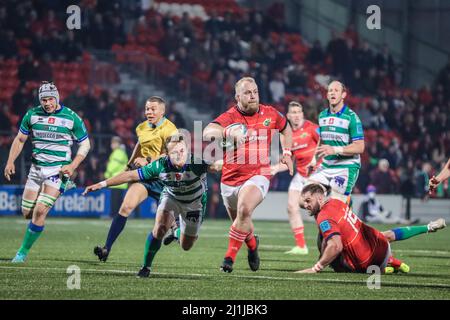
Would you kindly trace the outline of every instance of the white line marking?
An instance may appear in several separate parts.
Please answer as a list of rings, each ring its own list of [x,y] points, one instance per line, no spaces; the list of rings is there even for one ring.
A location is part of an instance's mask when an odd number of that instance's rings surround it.
[[[235,275],[229,274],[225,277],[247,279],[277,280],[304,281],[328,282],[345,283],[353,283],[361,281],[361,285],[366,286],[366,279],[357,279],[353,280],[329,278],[314,278],[299,274],[299,277],[285,277],[263,276],[257,276]],[[450,288],[450,284],[421,283],[411,282],[392,282],[382,281],[382,285],[402,285],[427,287],[432,286],[442,288]],[[50,270],[59,271],[65,274],[66,269],[62,268],[34,267],[24,267],[4,266],[0,266],[0,269],[27,270]],[[137,274],[137,271],[108,269],[103,270],[97,269],[81,269],[81,272],[115,273],[124,274]],[[159,272],[152,272],[151,274],[159,275],[176,276],[201,277],[217,277],[217,274],[183,274]]]

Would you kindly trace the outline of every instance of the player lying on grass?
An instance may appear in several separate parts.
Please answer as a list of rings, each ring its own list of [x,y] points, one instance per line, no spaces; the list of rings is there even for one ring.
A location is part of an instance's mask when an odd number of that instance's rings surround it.
[[[343,201],[328,197],[329,189],[320,184],[311,184],[303,187],[302,194],[305,209],[314,217],[319,228],[320,235],[323,239],[320,244],[321,255],[318,262],[311,268],[299,271],[297,273],[316,273],[322,271],[328,264],[337,272],[356,272],[365,273],[368,267],[374,265],[379,267],[384,273],[392,273],[397,271],[409,272],[409,266],[392,256],[389,242],[404,240],[423,233],[434,232],[446,226],[443,218],[431,222],[427,225],[395,228],[384,232],[379,231],[365,224],[354,214],[349,206]]]
[[[164,185],[156,215],[153,231],[149,234],[145,246],[143,266],[137,276],[147,278],[150,274],[152,262],[161,245],[162,239],[172,225],[176,215],[180,215],[180,246],[185,250],[190,250],[198,236],[199,230],[202,223],[206,207],[207,193],[207,179],[206,174],[208,170],[213,172],[220,171],[222,166],[220,161],[208,166],[203,160],[196,161],[188,152],[186,143],[182,135],[178,134],[168,137],[165,144],[168,155],[161,158],[136,170],[124,172],[114,177],[87,187],[83,194],[98,190],[107,187],[129,182],[142,181],[159,178]]]

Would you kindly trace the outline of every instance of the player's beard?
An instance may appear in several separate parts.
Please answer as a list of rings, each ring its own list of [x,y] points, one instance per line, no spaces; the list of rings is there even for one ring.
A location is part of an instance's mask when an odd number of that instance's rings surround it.
[[[319,213],[321,208],[320,209],[320,205],[318,201],[312,208],[310,212],[309,211],[310,216],[315,216]]]
[[[242,103],[238,106],[241,111],[246,114],[251,115],[255,114],[258,110],[259,106],[259,102],[257,101],[253,102],[248,102],[244,107]]]

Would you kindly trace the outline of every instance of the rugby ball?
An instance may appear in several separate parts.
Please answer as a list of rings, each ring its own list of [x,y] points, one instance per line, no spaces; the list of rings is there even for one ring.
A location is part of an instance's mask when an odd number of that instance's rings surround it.
[[[239,123],[233,123],[225,128],[224,133],[224,138],[236,138],[247,134],[247,128],[245,124]]]

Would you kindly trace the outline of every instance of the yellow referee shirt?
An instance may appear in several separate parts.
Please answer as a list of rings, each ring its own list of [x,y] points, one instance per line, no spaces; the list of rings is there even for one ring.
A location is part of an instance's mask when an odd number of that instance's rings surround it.
[[[164,143],[167,137],[172,135],[177,132],[176,126],[169,120],[164,117],[155,125],[150,124],[147,120],[139,124],[136,128],[136,132],[141,149],[141,153],[143,157],[150,157],[153,159],[160,156],[163,149]]]

